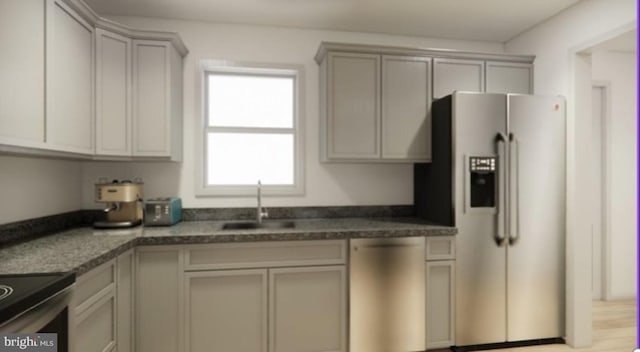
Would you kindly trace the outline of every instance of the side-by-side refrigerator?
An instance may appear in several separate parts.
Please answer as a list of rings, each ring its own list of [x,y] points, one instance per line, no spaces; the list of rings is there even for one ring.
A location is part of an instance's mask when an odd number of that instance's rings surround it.
[[[462,346],[527,341],[558,342],[565,334],[565,157],[565,98],[522,95],[456,92],[432,104],[432,163],[415,165],[415,205],[419,215],[436,223],[458,227],[456,253],[455,345]]]

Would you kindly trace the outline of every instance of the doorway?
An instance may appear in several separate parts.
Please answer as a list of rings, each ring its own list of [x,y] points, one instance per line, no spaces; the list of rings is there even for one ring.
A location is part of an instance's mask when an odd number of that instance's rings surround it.
[[[570,233],[568,237],[567,324],[568,329],[567,342],[573,347],[586,347],[592,344],[593,299],[618,300],[635,296],[636,288],[636,244],[635,203],[636,190],[635,177],[636,160],[635,155],[636,126],[635,122],[636,62],[636,33],[635,24],[625,26],[587,42],[570,50],[572,76],[568,123],[572,127],[568,135],[569,145],[574,148],[569,160],[573,167],[568,169],[569,189],[574,189],[568,200]],[[593,80],[607,81],[603,89],[594,90],[594,85],[603,87]]]

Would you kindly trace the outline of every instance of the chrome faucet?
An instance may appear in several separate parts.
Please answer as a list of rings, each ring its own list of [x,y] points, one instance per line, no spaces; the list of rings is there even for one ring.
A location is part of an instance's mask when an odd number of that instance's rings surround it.
[[[265,207],[264,209],[262,206],[261,199],[261,182],[262,181],[258,180],[257,187],[257,205],[256,220],[257,224],[261,224],[264,218],[268,218],[268,212]]]

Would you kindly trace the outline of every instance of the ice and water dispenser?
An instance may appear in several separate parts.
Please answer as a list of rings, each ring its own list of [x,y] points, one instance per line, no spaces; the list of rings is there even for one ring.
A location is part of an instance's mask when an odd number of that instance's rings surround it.
[[[469,157],[469,176],[470,200],[469,204],[471,208],[494,208],[496,205],[496,187],[497,177],[496,173],[497,167],[497,157]]]

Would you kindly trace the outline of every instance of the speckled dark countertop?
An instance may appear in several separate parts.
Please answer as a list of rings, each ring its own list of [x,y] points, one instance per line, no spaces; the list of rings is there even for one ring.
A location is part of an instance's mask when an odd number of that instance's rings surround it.
[[[224,221],[189,221],[180,223],[171,227],[139,227],[131,229],[113,230],[99,230],[88,227],[69,230],[0,249],[0,274],[74,271],[79,275],[115,257],[130,248],[145,245],[171,245],[205,243],[300,240],[399,237],[455,235],[458,231],[454,228],[432,225],[422,220],[414,218],[347,218],[345,219],[295,219],[295,228],[283,229],[223,230]]]

